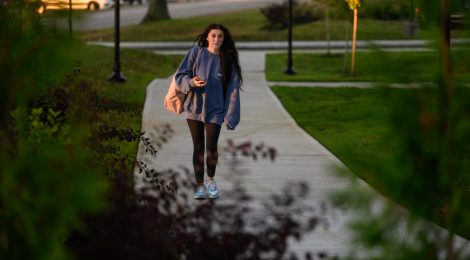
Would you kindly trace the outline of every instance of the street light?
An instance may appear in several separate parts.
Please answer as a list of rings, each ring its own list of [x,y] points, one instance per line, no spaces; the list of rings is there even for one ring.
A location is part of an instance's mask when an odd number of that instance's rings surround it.
[[[284,71],[285,74],[291,75],[295,74],[295,72],[292,67],[292,0],[289,0],[289,12],[288,31],[288,52],[287,67]]]
[[[115,0],[115,45],[114,52],[115,50],[113,72],[111,76],[110,76],[108,80],[110,81],[117,82],[125,82],[126,78],[121,74],[120,53],[120,0]]]

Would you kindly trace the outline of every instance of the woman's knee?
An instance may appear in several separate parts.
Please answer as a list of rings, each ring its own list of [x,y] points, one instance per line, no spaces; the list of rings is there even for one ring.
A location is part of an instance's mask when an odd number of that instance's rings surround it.
[[[193,156],[199,160],[199,161],[204,160],[205,152],[204,153],[204,148],[198,148],[196,149],[195,147],[194,151]]]
[[[193,147],[195,155],[196,154],[202,154],[200,153],[204,154],[205,150],[205,148],[204,144],[195,144]]]
[[[208,160],[217,160],[218,158],[218,151],[216,150],[208,150],[207,152],[207,156]]]

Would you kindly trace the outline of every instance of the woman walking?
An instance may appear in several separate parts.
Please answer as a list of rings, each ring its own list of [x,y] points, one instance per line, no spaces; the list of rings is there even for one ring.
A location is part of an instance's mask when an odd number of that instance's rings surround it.
[[[200,34],[196,38],[197,45],[188,52],[180,65],[175,75],[175,80],[180,91],[188,94],[184,104],[187,122],[193,143],[193,164],[196,181],[195,199],[204,199],[208,196],[211,200],[219,197],[219,192],[214,179],[218,157],[217,145],[222,124],[225,123],[227,130],[234,130],[240,121],[240,100],[239,91],[243,81],[237,52],[232,36],[227,28],[219,24],[211,24]],[[207,167],[207,182],[204,184],[204,170],[205,162]],[[205,151],[207,156],[205,159]]]

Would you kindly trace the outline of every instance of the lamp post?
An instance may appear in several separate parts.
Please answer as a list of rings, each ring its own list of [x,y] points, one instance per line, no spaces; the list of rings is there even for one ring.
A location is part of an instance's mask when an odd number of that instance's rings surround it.
[[[284,71],[285,74],[291,75],[295,74],[295,72],[292,67],[292,7],[292,0],[289,0],[289,11],[288,30],[288,52],[287,67]]]
[[[125,82],[126,78],[121,74],[120,53],[120,0],[115,0],[115,34],[114,63],[113,72],[111,76],[110,76],[108,80],[110,81],[117,82]]]

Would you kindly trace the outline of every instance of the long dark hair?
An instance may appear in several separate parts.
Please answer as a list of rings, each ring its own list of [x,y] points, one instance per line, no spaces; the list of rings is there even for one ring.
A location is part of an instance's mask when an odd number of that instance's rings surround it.
[[[237,73],[240,79],[240,88],[243,82],[240,64],[239,63],[238,52],[231,34],[227,28],[221,24],[213,23],[208,26],[202,33],[197,36],[194,42],[198,44],[199,47],[208,47],[208,43],[207,38],[210,31],[214,29],[218,29],[224,32],[224,39],[219,51],[221,65],[223,70],[223,79],[224,97],[234,68]]]

